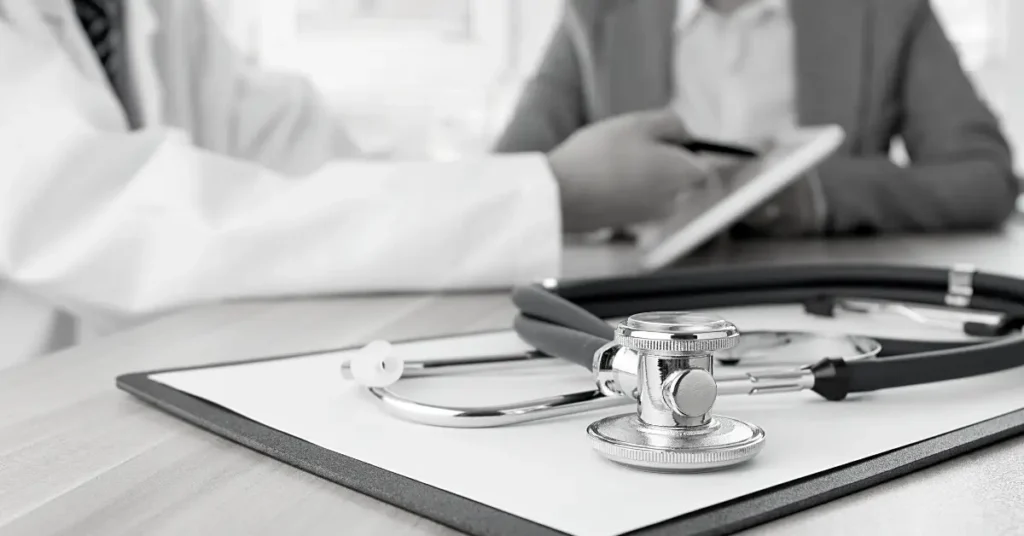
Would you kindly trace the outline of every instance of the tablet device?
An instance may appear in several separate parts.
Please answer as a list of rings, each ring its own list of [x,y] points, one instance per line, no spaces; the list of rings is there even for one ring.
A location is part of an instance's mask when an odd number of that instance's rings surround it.
[[[844,139],[844,133],[840,126],[827,125],[801,128],[776,138],[772,147],[758,158],[740,160],[736,171],[716,178],[696,188],[682,197],[672,217],[659,222],[638,226],[632,230],[635,235],[639,268],[646,270],[657,270],[670,265],[729,228],[826,159],[838,148]]]

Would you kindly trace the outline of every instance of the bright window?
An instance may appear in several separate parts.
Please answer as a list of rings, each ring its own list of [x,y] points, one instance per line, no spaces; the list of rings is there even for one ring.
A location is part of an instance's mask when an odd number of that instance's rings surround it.
[[[561,0],[206,0],[218,6],[236,40],[257,60],[272,68],[303,71],[321,87],[345,122],[369,151],[442,158],[486,150],[489,141],[503,123],[522,81],[533,69],[559,15]],[[1010,32],[1011,28],[1024,28],[1024,0],[931,0],[934,8],[982,93],[1003,118],[1005,126],[1024,161],[1024,61],[1011,61],[1010,50],[1024,50],[1024,32]]]
[[[957,47],[966,68],[972,71],[976,71],[1003,59],[1005,53],[1006,39],[1009,27],[1006,23],[1007,9],[1006,0],[933,0],[933,5],[938,17],[952,40]]]
[[[298,0],[297,5],[296,22],[298,31],[302,33],[323,32],[331,33],[346,30],[379,32],[386,35],[402,32],[420,33],[425,32],[464,41],[472,38],[473,30],[472,0]]]
[[[1014,148],[1018,172],[1024,176],[1024,63],[1020,56],[1020,51],[1024,51],[1024,34],[1020,31],[1024,26],[1024,0],[931,0],[945,28],[956,45],[964,65],[974,80],[979,90],[999,116]]]
[[[370,151],[402,156],[445,158],[486,150],[489,139],[518,84],[518,60],[523,42],[520,26],[522,15],[520,0],[263,0],[263,42],[260,55],[262,63],[271,68],[299,71],[309,76],[324,92],[362,146]],[[558,2],[533,0],[555,14]]]

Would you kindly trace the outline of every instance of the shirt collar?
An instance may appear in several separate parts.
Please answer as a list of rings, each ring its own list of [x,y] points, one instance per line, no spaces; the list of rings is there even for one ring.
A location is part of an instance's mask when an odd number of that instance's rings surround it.
[[[704,0],[678,0],[677,14],[676,19],[676,28],[680,29],[688,27],[702,11],[709,9],[706,5]],[[745,10],[755,7],[763,14],[773,14],[783,12],[787,9],[788,0],[752,0],[748,5],[741,8]]]

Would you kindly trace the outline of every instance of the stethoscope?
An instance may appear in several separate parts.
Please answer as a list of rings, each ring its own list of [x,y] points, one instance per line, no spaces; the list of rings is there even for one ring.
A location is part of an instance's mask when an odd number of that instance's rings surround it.
[[[485,427],[506,425],[634,403],[636,411],[597,420],[586,429],[596,452],[615,462],[640,469],[672,472],[709,470],[736,465],[754,458],[764,445],[765,432],[757,425],[711,412],[718,395],[757,395],[810,390],[833,402],[852,394],[977,376],[1024,365],[1024,280],[979,272],[961,264],[949,269],[879,265],[815,264],[689,269],[638,276],[574,281],[547,281],[514,289],[511,297],[519,312],[514,322],[515,332],[536,351],[519,355],[404,362],[390,355],[387,343],[372,343],[341,367],[344,376],[363,385],[386,411],[408,421],[447,427]],[[596,389],[501,406],[461,408],[426,404],[402,397],[387,388],[403,377],[478,370],[557,357],[591,370]],[[800,303],[809,314],[829,317],[841,311],[894,313],[920,323],[956,329],[973,338],[969,342],[885,339],[855,335],[768,331],[743,333],[727,319],[696,311],[747,305],[774,305]],[[825,348],[811,363],[778,366],[795,360],[795,347]],[[717,374],[714,368],[753,362],[755,370],[729,375]],[[623,318],[613,328],[605,318]]]

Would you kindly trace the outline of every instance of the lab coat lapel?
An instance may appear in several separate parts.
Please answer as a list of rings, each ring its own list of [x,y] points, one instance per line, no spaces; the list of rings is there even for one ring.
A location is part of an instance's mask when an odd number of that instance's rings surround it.
[[[672,63],[673,27],[677,0],[611,0],[604,3],[603,17],[597,24],[595,40],[595,72],[608,100],[597,110],[606,116],[640,110],[662,108],[670,103],[672,92]]]
[[[39,2],[41,12],[62,46],[73,60],[80,71],[92,82],[102,85],[115,95],[114,90],[75,11],[73,0],[33,0]],[[139,40],[133,31],[133,27],[137,26],[138,12],[145,12],[145,0],[121,0],[125,13],[124,42],[123,46],[127,47],[126,67],[131,73],[127,82],[128,102],[118,104],[122,120],[127,128],[129,121],[123,106],[128,106],[134,109],[139,108],[138,73],[138,62],[133,50],[139,48]]]
[[[32,4],[32,0],[0,0],[0,22],[5,22],[31,38],[48,39],[52,40],[53,36],[39,7]]]
[[[73,60],[77,68],[91,81],[97,83],[107,84],[103,68],[95,54],[89,41],[76,16],[71,0],[32,0],[36,5],[43,19],[57,41]]]
[[[868,11],[864,2],[844,0],[789,0],[795,31],[795,52],[797,84],[797,109],[800,125],[812,125],[829,123],[840,125],[846,132],[845,145],[854,145],[862,112],[863,87],[866,82],[865,62],[867,46],[872,38],[866,35]]]
[[[141,127],[158,126],[163,124],[164,116],[163,108],[164,90],[160,79],[158,61],[155,54],[154,47],[156,40],[162,36],[163,25],[160,21],[168,18],[161,9],[166,10],[176,8],[177,2],[169,2],[165,0],[124,0],[126,25],[125,34],[131,80],[131,88],[136,114]]]
[[[32,39],[42,43],[60,57],[58,61],[67,63],[68,69],[76,73],[73,80],[74,93],[68,100],[77,104],[81,113],[92,121],[95,126],[113,129],[124,129],[128,127],[123,111],[110,87],[102,67],[78,20],[70,0],[8,0],[4,5],[12,11],[11,15],[18,28],[25,31]]]

